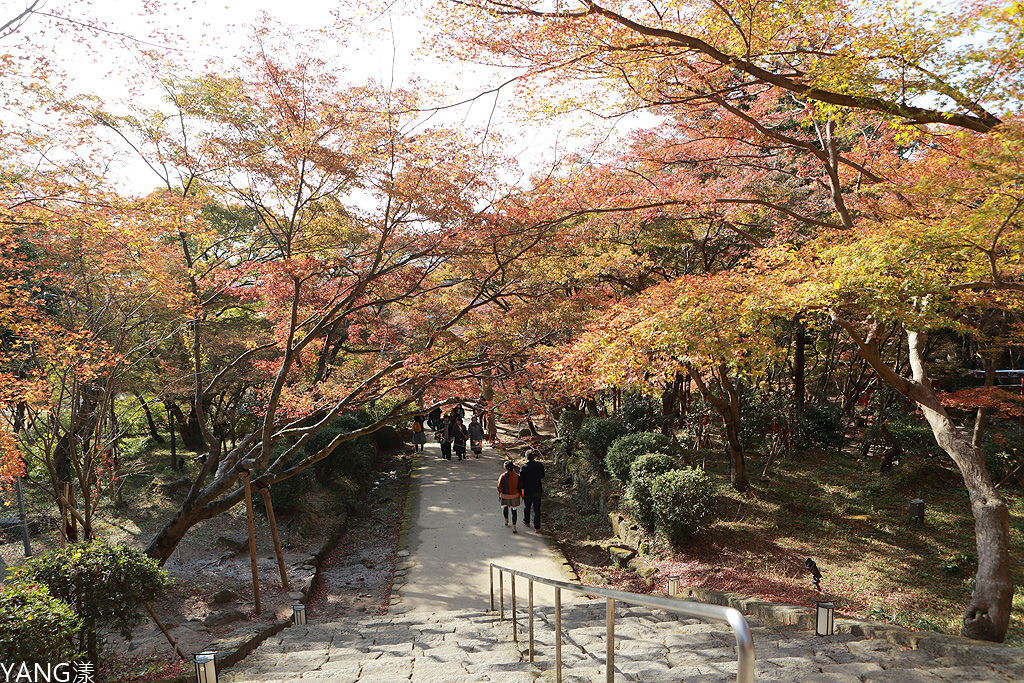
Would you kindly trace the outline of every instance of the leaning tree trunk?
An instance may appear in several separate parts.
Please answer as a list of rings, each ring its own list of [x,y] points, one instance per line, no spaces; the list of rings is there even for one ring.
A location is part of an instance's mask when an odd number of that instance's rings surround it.
[[[919,332],[907,330],[908,350],[913,379],[904,378],[885,363],[878,352],[879,324],[863,339],[852,323],[833,313],[833,320],[850,334],[858,348],[858,352],[875,370],[883,380],[917,405],[922,411],[931,428],[937,443],[950,457],[959,469],[969,494],[974,519],[978,565],[971,597],[962,617],[962,635],[975,639],[1002,642],[1008,627],[1014,589],[1011,574],[1009,547],[1009,516],[1007,507],[991,480],[982,455],[967,439],[960,435],[932,389],[921,352]]]
[[[152,414],[147,403],[140,393],[136,392],[134,393],[144,411],[144,413],[150,434],[150,437],[156,442],[160,444],[166,443],[164,439],[159,433]]]
[[[932,390],[921,356],[918,332],[908,332],[908,344],[916,391],[910,396],[922,410],[940,447],[949,455],[959,468],[968,491],[974,516],[978,563],[972,595],[963,615],[962,634],[975,639],[1002,642],[1008,627],[1014,589],[1011,574],[1009,543],[1009,516],[1007,507],[994,485],[987,470],[983,455],[958,433],[951,420]]]

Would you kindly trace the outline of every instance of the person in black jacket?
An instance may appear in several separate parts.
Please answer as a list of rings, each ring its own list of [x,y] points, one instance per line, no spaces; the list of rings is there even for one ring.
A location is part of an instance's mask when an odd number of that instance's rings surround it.
[[[440,444],[441,454],[444,459],[451,460],[452,452],[452,441],[450,431],[450,423],[447,414],[441,420],[438,426],[437,439]]]
[[[460,418],[456,417],[451,423],[451,435],[454,453],[460,461],[466,458],[466,451],[467,431]]]
[[[524,524],[529,526],[531,517],[531,510],[535,529],[538,534],[541,530],[541,512],[542,480],[545,474],[543,465],[536,459],[539,452],[535,449],[530,449],[526,451],[527,462],[520,468],[519,479],[519,486],[525,504],[523,518]]]

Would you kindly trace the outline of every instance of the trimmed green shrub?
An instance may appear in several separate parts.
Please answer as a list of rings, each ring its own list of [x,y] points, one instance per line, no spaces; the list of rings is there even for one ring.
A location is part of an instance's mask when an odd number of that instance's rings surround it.
[[[610,418],[586,418],[583,422],[577,436],[584,449],[584,454],[587,460],[596,471],[604,473],[606,465],[605,458],[609,448],[614,440],[626,434],[626,429],[621,420]]]
[[[81,630],[82,621],[67,604],[52,596],[46,586],[28,583],[14,583],[0,587],[0,662],[54,663],[67,662],[76,658],[78,654],[73,644],[73,636]]]
[[[53,596],[68,604],[82,620],[79,648],[87,653],[89,661],[98,664],[101,642],[97,634],[100,629],[115,629],[127,638],[142,619],[139,609],[143,602],[158,599],[171,584],[166,572],[153,558],[125,545],[114,546],[94,541],[85,543],[72,543],[31,559],[14,570],[15,580],[20,583],[33,583],[45,585]]]
[[[703,530],[712,514],[715,490],[714,482],[701,470],[689,467],[664,473],[655,476],[651,485],[651,502],[657,528],[676,544],[682,544]]]
[[[648,432],[660,429],[663,419],[661,413],[662,407],[660,399],[643,393],[639,391],[629,391],[623,393],[618,416],[624,424],[628,432]]]
[[[630,482],[627,487],[626,494],[626,503],[636,521],[649,530],[654,528],[655,522],[651,499],[651,486],[655,477],[663,473],[677,469],[678,465],[672,457],[661,453],[649,453],[639,456],[632,464],[630,470]]]
[[[585,418],[585,413],[576,409],[568,408],[561,412],[556,428],[556,435],[561,444],[562,450],[567,457],[574,452],[577,441],[578,433],[582,425]]]
[[[662,453],[669,456],[673,449],[673,444],[670,438],[659,433],[649,432],[641,432],[620,437],[611,444],[606,455],[606,468],[616,479],[625,484],[629,484],[630,476],[630,469],[634,461],[642,455],[648,453]]]
[[[827,403],[805,403],[797,416],[796,425],[796,445],[802,448],[841,449],[844,441],[843,411],[837,404]]]

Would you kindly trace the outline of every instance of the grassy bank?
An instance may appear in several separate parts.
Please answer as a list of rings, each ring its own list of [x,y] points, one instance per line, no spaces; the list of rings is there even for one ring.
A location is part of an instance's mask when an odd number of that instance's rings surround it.
[[[564,480],[551,487],[550,518],[567,555],[585,581],[618,585],[629,590],[664,591],[667,576],[681,576],[681,584],[730,591],[783,603],[811,605],[820,597],[803,565],[807,557],[813,558],[823,574],[822,594],[836,601],[840,612],[922,630],[958,633],[961,615],[969,597],[977,564],[973,521],[967,494],[958,472],[941,456],[911,459],[888,475],[877,473],[877,461],[836,454],[805,453],[789,457],[774,465],[768,479],[759,478],[765,463],[758,457],[749,457],[750,489],[741,495],[728,486],[728,466],[721,453],[708,453],[704,465],[720,484],[715,521],[704,534],[685,548],[673,548],[663,540],[654,538],[640,561],[656,571],[648,582],[610,566],[604,546],[613,541],[606,515],[581,513],[575,494]],[[1024,648],[1024,506],[1019,489],[1003,490],[1011,515],[1011,554],[1016,592],[1007,643]],[[925,525],[913,524],[907,507],[914,497],[926,502]]]

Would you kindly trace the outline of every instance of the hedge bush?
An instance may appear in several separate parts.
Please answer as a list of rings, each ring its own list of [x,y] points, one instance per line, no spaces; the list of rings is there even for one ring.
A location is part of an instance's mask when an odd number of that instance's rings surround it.
[[[624,424],[628,432],[647,432],[660,429],[664,418],[661,414],[662,406],[660,398],[645,394],[639,391],[628,391],[623,394],[618,416]]]
[[[673,449],[673,444],[670,438],[659,433],[649,432],[631,433],[618,438],[611,445],[606,455],[606,468],[616,479],[625,484],[630,482],[631,467],[634,461],[642,455],[649,453],[659,453],[670,455]]]
[[[68,604],[82,620],[79,648],[86,652],[90,661],[97,665],[101,642],[96,634],[101,629],[115,629],[127,638],[142,619],[139,609],[143,602],[155,600],[163,594],[171,584],[166,571],[153,559],[126,545],[107,545],[98,541],[68,544],[31,559],[14,570],[15,582],[45,585],[53,596]]]
[[[626,491],[626,503],[636,521],[649,530],[654,528],[655,520],[652,508],[651,495],[651,486],[655,477],[660,474],[676,469],[678,465],[672,457],[661,453],[648,453],[640,456],[633,462],[630,471],[630,481]]]
[[[52,596],[45,585],[26,583],[13,583],[0,587],[0,662],[57,663],[70,661],[79,655],[73,644],[73,636],[78,633],[82,625],[81,620],[66,603]]]
[[[651,485],[651,503],[657,528],[676,544],[683,544],[705,529],[712,515],[715,490],[712,480],[701,470],[690,467],[666,472],[655,476]]]
[[[602,473],[606,472],[605,458],[609,448],[616,439],[626,434],[626,429],[621,420],[610,418],[590,418],[584,420],[577,435],[578,440],[583,445],[585,458],[595,470]]]

